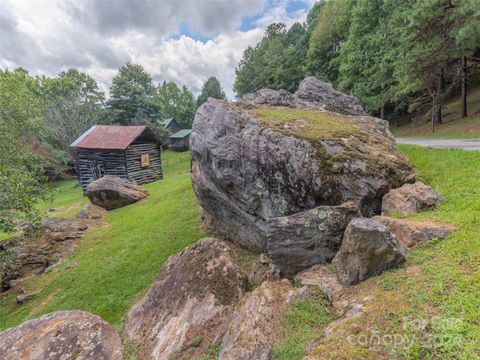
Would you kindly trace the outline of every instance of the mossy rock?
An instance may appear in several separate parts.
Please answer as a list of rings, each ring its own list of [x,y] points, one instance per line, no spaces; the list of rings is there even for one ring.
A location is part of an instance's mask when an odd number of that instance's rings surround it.
[[[198,109],[190,138],[192,154],[192,182],[198,201],[213,222],[216,233],[249,249],[258,252],[265,252],[268,247],[269,220],[278,217],[284,218],[322,206],[338,206],[349,201],[358,207],[363,216],[369,216],[380,212],[382,198],[389,190],[415,180],[415,173],[407,158],[396,148],[395,140],[390,132],[386,121],[367,116],[355,98],[335,91],[330,85],[326,85],[313,78],[307,78],[295,95],[284,91],[262,90],[236,103],[210,99]],[[298,243],[307,243],[311,241],[299,237]],[[326,223],[319,231],[326,231],[330,227]],[[318,261],[330,258],[319,256]],[[316,89],[322,93],[315,94]]]

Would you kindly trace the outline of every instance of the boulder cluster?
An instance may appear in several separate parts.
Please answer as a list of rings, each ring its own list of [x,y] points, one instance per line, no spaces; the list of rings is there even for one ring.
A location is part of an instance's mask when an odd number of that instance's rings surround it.
[[[362,314],[362,303],[349,303],[341,299],[345,289],[405,262],[408,248],[435,238],[444,238],[454,229],[449,226],[398,218],[434,207],[442,200],[435,190],[415,180],[415,173],[407,158],[399,151],[385,121],[367,116],[358,99],[336,91],[330,86],[310,76],[301,83],[296,93],[265,89],[246,96],[235,104],[211,98],[198,109],[190,138],[192,154],[191,179],[206,228],[219,238],[204,238],[180,253],[170,257],[145,295],[131,308],[126,319],[124,337],[139,359],[167,360],[201,358],[215,349],[219,360],[273,359],[273,349],[282,321],[298,300],[311,297],[314,287],[325,293],[336,313],[342,314],[329,328]],[[76,311],[53,313],[0,333],[0,358],[71,358],[122,359],[121,341],[113,328],[94,315]],[[77,219],[96,219],[109,210],[135,202],[148,195],[136,185],[115,177],[105,177],[90,184],[86,193],[94,205],[88,205],[77,214]],[[47,224],[50,236],[61,242],[83,231],[71,223],[68,234],[63,234],[58,220],[50,219]],[[334,263],[329,268],[321,264]]]
[[[396,148],[394,138],[389,131],[387,121],[367,116],[357,99],[334,90],[331,86],[309,76],[300,85],[297,92],[293,94],[284,91],[264,90],[248,95],[235,104],[211,98],[198,109],[190,136],[192,155],[192,182],[198,201],[204,210],[204,217],[216,234],[253,251],[266,253],[285,275],[291,275],[313,264],[331,262],[340,247],[346,227],[353,218],[379,214],[382,207],[382,199],[390,190],[415,181],[415,173],[407,158]]]

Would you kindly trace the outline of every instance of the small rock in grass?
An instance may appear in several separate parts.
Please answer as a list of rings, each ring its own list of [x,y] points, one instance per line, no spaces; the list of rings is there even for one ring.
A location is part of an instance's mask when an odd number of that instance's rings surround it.
[[[16,298],[16,302],[19,304],[23,304],[35,297],[37,294],[38,296],[38,292],[34,292],[34,293],[25,294],[17,296]]]
[[[91,204],[86,204],[77,212],[76,217],[76,218],[89,219],[100,219],[106,215],[108,211],[101,207]]]
[[[60,264],[60,261],[57,262],[47,267],[44,271],[45,273],[49,273],[56,269]]]
[[[271,263],[271,259],[269,257],[262,253],[262,255],[261,253],[259,259],[261,263],[262,264],[269,264]]]
[[[73,261],[68,263],[65,267],[65,269],[67,269],[74,268],[78,266],[80,262],[79,260],[75,260]]]

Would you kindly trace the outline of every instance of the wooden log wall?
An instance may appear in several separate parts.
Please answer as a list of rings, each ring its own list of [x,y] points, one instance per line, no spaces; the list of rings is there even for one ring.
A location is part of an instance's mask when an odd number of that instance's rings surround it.
[[[128,176],[129,180],[135,181],[139,184],[142,184],[154,181],[163,178],[163,174],[160,149],[160,144],[156,143],[134,143],[129,146],[126,151],[126,160]],[[149,154],[149,166],[145,167],[141,167],[141,154]]]
[[[189,137],[187,136],[188,137],[178,139],[176,138],[171,139],[171,147],[173,151],[187,151],[189,148]]]
[[[78,148],[77,152],[79,163],[79,177],[84,193],[89,183],[97,179],[99,170],[103,169],[103,175],[114,175],[126,179],[128,178],[125,154],[125,151],[105,150],[82,149]],[[93,169],[97,169],[97,175],[95,172]]]

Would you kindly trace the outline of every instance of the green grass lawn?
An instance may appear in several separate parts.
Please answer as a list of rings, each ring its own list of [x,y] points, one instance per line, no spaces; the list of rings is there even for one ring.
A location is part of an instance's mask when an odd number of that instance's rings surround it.
[[[112,227],[97,229],[88,233],[80,242],[79,250],[67,261],[80,260],[78,267],[66,270],[62,265],[59,271],[50,273],[32,280],[29,291],[40,290],[40,294],[30,302],[24,305],[16,305],[14,293],[0,299],[0,329],[4,329],[18,324],[27,319],[35,317],[47,312],[64,309],[79,309],[89,311],[99,315],[119,328],[128,310],[138,297],[145,292],[168,257],[196,241],[204,235],[199,229],[199,208],[195,200],[189,176],[190,153],[180,153],[164,152],[162,155],[165,179],[144,186],[150,193],[149,197],[135,204],[109,212],[105,219]],[[88,201],[82,194],[80,187],[75,187],[75,181],[70,180],[57,183],[56,199],[51,203],[41,203],[38,208],[45,210],[53,207],[57,209],[55,215],[67,216],[80,204]]]
[[[320,359],[466,359],[480,359],[480,152],[454,149],[432,149],[402,145],[400,149],[407,154],[417,170],[420,180],[436,188],[444,198],[444,202],[434,210],[411,216],[420,219],[429,219],[454,225],[459,229],[443,241],[434,241],[411,250],[405,267],[387,273],[359,284],[351,291],[358,296],[374,296],[374,302],[365,310],[369,313],[350,326],[360,333],[365,329],[374,329],[382,335],[400,335],[413,341],[406,347],[390,347],[384,353],[372,352],[366,347],[358,346],[350,347],[345,340],[346,336],[341,333],[315,349],[313,354]],[[313,338],[322,339],[322,331],[328,318],[318,299],[304,300],[284,322],[281,333],[291,335],[282,339],[275,350],[276,359],[300,360],[306,355],[304,351]],[[426,328],[410,328],[406,319],[427,324]]]
[[[417,126],[410,124],[391,129],[396,137],[416,137],[439,138],[474,139],[480,139],[480,86],[470,90],[467,101],[469,117],[462,119],[460,118],[461,110],[461,99],[459,95],[449,100],[443,108],[444,116],[443,120],[445,124],[437,126],[433,134],[430,122]]]
[[[405,152],[417,169],[421,180],[435,188],[444,198],[444,202],[437,209],[412,216],[419,219],[430,219],[454,225],[459,229],[444,241],[434,241],[411,252],[408,261],[408,265],[419,267],[419,275],[411,277],[404,269],[387,275],[383,285],[388,289],[401,292],[410,305],[404,314],[398,315],[427,319],[436,317],[431,330],[437,337],[437,354],[444,353],[443,358],[480,359],[480,151],[467,151],[455,149],[430,149],[401,145],[400,148]],[[429,350],[424,348],[422,341],[417,341],[401,355],[409,358],[428,358]]]
[[[356,286],[356,291],[374,295],[375,301],[368,315],[358,320],[362,329],[373,328],[381,334],[400,334],[414,339],[407,348],[390,348],[382,357],[375,353],[372,358],[441,359],[478,359],[480,346],[480,152],[454,149],[433,149],[402,145],[400,149],[407,154],[418,171],[419,179],[432,186],[444,196],[444,202],[434,210],[411,216],[420,219],[430,219],[455,225],[458,230],[443,241],[434,241],[411,250],[405,267],[384,274]],[[13,293],[0,300],[0,330],[47,312],[63,309],[82,309],[98,314],[120,329],[128,309],[148,288],[168,256],[178,252],[204,235],[199,229],[198,209],[189,179],[189,154],[163,153],[165,179],[145,186],[152,195],[138,203],[110,212],[105,219],[112,227],[93,231],[80,241],[80,248],[71,259],[80,259],[80,265],[73,269],[62,269],[38,278],[31,284],[32,290],[41,289],[40,295],[25,305],[16,305]],[[276,359],[301,359],[305,354],[303,350],[313,339],[321,337],[322,330],[329,321],[325,300],[314,296],[311,300],[302,300],[284,320],[274,352]],[[85,200],[72,180],[58,184],[60,189],[54,204],[41,204],[44,210],[54,206],[62,213],[68,213],[74,205]],[[352,360],[369,358],[368,348],[356,347],[353,354],[346,350],[344,339],[340,338],[331,346],[333,357],[323,350],[321,358],[338,358],[338,354],[351,354]],[[406,328],[402,326],[407,318],[426,321],[430,326],[422,330]],[[433,335],[436,347],[430,347],[425,334]]]

